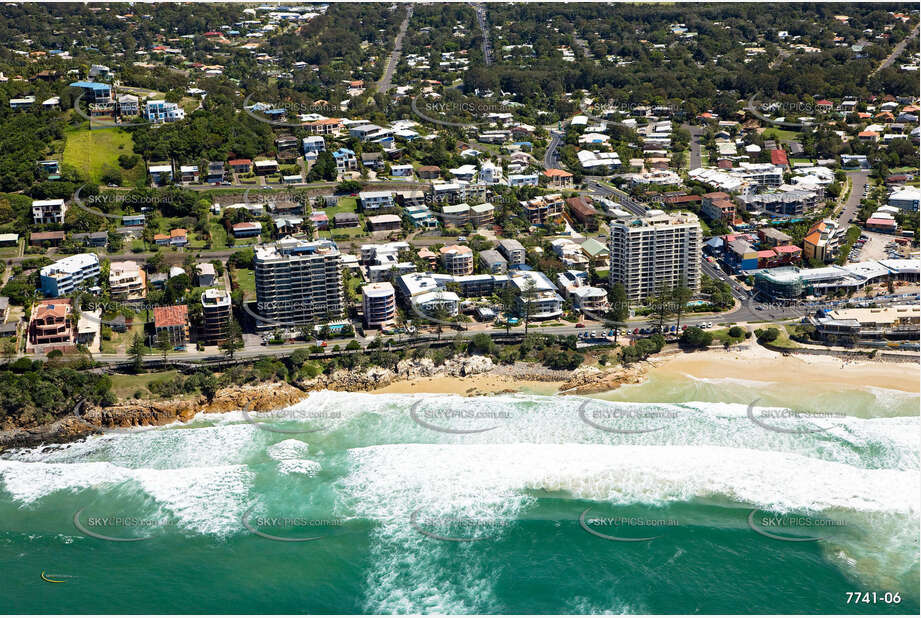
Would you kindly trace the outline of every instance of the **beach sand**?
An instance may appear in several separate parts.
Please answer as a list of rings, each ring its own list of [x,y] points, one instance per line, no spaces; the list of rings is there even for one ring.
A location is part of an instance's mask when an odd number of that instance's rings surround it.
[[[465,377],[441,376],[427,377],[395,382],[371,392],[381,393],[414,394],[418,393],[441,394],[458,394],[468,396],[478,396],[509,392],[522,392],[543,395],[552,395],[558,392],[562,382],[556,381],[535,381],[521,380],[505,375],[492,375],[487,373]]]
[[[918,393],[921,369],[917,363],[897,363],[872,360],[862,361],[851,361],[829,356],[785,355],[765,349],[757,344],[738,350],[711,350],[689,353],[681,352],[654,360],[656,367],[650,371],[667,375],[685,374],[700,378],[730,378],[777,382],[801,385],[822,384],[826,386],[836,384],[869,386]]]

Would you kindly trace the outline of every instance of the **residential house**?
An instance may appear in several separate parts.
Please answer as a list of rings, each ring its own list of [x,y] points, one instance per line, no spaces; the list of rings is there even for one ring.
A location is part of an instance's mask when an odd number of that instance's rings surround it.
[[[146,272],[140,267],[136,261],[119,261],[110,263],[109,276],[109,283],[111,298],[124,301],[140,300],[146,297]]]
[[[63,224],[66,210],[66,205],[63,199],[51,199],[47,200],[33,200],[32,205],[33,224],[45,224],[52,223]]]
[[[145,107],[145,118],[150,122],[155,124],[175,122],[184,119],[185,113],[178,103],[168,102],[164,100],[149,100]]]
[[[65,231],[50,231],[48,232],[33,232],[30,234],[29,241],[30,246],[59,246],[64,240],[66,236]]]
[[[548,180],[548,186],[560,189],[573,188],[573,174],[570,173],[564,170],[551,168],[544,171],[543,174]]]
[[[162,333],[166,333],[167,338],[174,349],[184,348],[188,341],[189,337],[188,310],[187,305],[175,305],[171,306],[162,306],[154,307],[153,311],[155,336],[152,343],[156,345]]]
[[[571,216],[583,226],[586,231],[596,231],[598,228],[597,212],[592,204],[591,198],[587,196],[577,196],[566,200]]]
[[[232,231],[235,238],[243,238],[259,236],[262,231],[262,224],[259,222],[241,222],[233,225],[232,227]]]

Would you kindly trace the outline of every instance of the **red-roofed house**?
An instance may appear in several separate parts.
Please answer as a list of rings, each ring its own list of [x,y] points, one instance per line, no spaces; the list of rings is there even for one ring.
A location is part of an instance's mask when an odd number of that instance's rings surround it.
[[[866,222],[865,226],[867,230],[888,233],[894,233],[897,229],[897,222],[893,219],[870,218]]]
[[[774,165],[788,167],[789,163],[787,155],[785,151],[781,149],[770,150],[771,163]]]
[[[573,184],[573,175],[570,173],[560,169],[550,168],[543,172],[544,176],[548,179],[548,184],[553,187],[558,188],[572,188]]]
[[[71,300],[67,298],[58,298],[43,301],[36,305],[32,313],[28,331],[29,335],[27,352],[38,351],[46,353],[54,349],[65,351],[69,350],[74,344],[74,331],[71,319],[72,311]],[[38,350],[35,346],[41,346]]]
[[[155,336],[154,345],[159,339],[161,331],[166,334],[174,348],[180,348],[185,346],[188,340],[189,335],[188,316],[188,309],[186,305],[176,305],[172,306],[167,306],[155,307],[153,311]]]
[[[815,105],[817,110],[823,112],[830,112],[833,108],[833,104],[830,100],[822,99],[817,101],[816,101]]]
[[[252,166],[252,159],[233,159],[228,162],[228,164],[234,172],[239,173],[250,173]]]

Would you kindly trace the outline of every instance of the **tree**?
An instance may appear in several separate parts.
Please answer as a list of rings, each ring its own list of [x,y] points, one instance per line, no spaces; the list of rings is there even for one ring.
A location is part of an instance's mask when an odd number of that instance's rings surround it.
[[[659,330],[661,331],[672,312],[672,293],[668,288],[662,287],[658,293],[647,299],[647,304],[650,309],[650,315],[654,319]]]
[[[242,330],[239,324],[235,319],[231,319],[228,328],[228,334],[226,339],[221,343],[219,347],[230,360],[234,359],[236,351],[244,347],[244,343],[242,337]]]
[[[161,352],[163,362],[165,363],[168,353],[172,348],[172,344],[168,332],[164,329],[157,334],[156,348]]]
[[[143,368],[143,358],[146,352],[146,349],[141,335],[136,333],[127,352],[133,357],[133,368],[136,373],[140,373]]]
[[[510,330],[510,326],[509,317],[514,310],[516,297],[511,285],[505,285],[499,293],[502,309],[505,314],[505,320],[506,334],[509,334]]]
[[[609,312],[610,319],[615,322],[618,327],[615,331],[615,342],[616,344],[617,333],[619,329],[626,321],[629,316],[629,301],[623,284],[616,282],[609,292],[609,296],[611,308]]]
[[[535,289],[535,285],[532,279],[528,278],[525,284],[521,295],[524,300],[523,307],[523,317],[525,325],[525,335],[527,337],[530,318],[534,311],[533,301],[536,294]]]
[[[682,315],[687,311],[687,304],[690,300],[693,294],[691,290],[685,286],[678,286],[672,290],[672,297],[674,304],[674,314],[676,317],[676,331],[680,331],[680,323]]]
[[[17,348],[16,344],[13,340],[9,339],[5,339],[0,347],[0,352],[8,365],[17,354]]]
[[[698,348],[703,348],[707,347],[712,343],[713,335],[710,333],[698,327],[691,326],[682,333],[680,339],[681,343],[688,346]]]
[[[205,396],[209,403],[213,401],[217,391],[217,378],[212,374],[207,374],[201,378],[199,384],[201,392]]]

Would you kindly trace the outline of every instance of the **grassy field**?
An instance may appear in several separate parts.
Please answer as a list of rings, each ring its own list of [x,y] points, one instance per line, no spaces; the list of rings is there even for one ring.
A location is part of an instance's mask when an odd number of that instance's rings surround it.
[[[105,169],[114,169],[121,172],[124,186],[129,186],[144,178],[145,174],[144,165],[141,160],[132,170],[122,170],[118,164],[118,157],[123,154],[128,155],[133,154],[133,141],[130,134],[115,128],[111,129],[93,130],[83,129],[68,130],[65,135],[65,143],[62,155],[62,162],[76,168],[93,182],[99,182]]]
[[[765,139],[794,140],[798,140],[801,136],[798,132],[774,128],[767,128],[761,136]]]
[[[112,382],[112,390],[115,395],[120,398],[127,398],[133,396],[134,392],[139,390],[146,391],[147,387],[152,381],[157,380],[165,379],[169,380],[175,378],[179,373],[175,371],[166,371],[135,375],[125,375],[119,374],[109,375]]]
[[[245,298],[255,298],[255,284],[254,271],[251,269],[237,268],[232,271],[236,283],[243,292]]]

